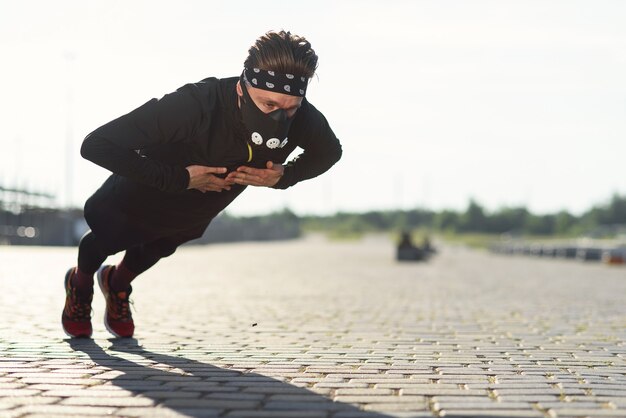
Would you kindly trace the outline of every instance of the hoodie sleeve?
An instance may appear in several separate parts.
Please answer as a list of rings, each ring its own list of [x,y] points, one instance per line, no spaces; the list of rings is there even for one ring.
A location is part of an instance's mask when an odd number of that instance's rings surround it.
[[[314,106],[307,102],[307,115],[299,125],[290,135],[299,136],[301,140],[299,145],[304,151],[286,164],[284,174],[274,188],[279,189],[285,189],[299,182],[316,177],[330,169],[342,157],[342,147],[323,114],[317,110]]]
[[[189,175],[185,167],[166,164],[140,155],[139,150],[169,143],[181,142],[193,136],[208,117],[211,98],[201,94],[199,84],[189,84],[159,99],[152,99],[129,113],[109,122],[87,135],[81,147],[81,154],[84,158],[117,174],[164,191],[173,192],[183,191],[188,187]]]

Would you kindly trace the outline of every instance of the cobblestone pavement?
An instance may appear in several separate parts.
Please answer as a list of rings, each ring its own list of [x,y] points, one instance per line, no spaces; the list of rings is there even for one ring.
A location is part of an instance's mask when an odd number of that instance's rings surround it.
[[[335,418],[412,417],[626,417],[626,269],[572,261],[507,257],[459,248],[446,248],[427,264],[396,264],[391,241],[371,237],[359,242],[329,242],[316,238],[293,242],[186,247],[134,282],[136,339],[112,339],[102,324],[104,299],[95,291],[94,339],[68,340],[61,330],[60,319],[64,297],[62,281],[66,268],[73,264],[76,250],[0,247],[0,417],[331,417]]]

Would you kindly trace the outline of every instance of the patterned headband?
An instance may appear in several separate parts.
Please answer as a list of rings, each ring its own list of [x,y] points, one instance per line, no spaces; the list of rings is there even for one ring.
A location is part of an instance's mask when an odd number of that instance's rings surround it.
[[[286,94],[291,96],[304,97],[306,93],[307,85],[307,78],[303,76],[298,76],[291,74],[285,74],[273,71],[269,71],[256,68],[244,68],[244,80],[250,83],[253,87],[268,91]]]

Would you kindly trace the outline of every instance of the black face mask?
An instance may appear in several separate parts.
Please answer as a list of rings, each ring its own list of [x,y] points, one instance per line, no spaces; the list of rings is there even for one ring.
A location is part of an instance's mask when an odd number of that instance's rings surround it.
[[[248,141],[257,146],[263,146],[270,149],[281,148],[287,144],[287,136],[293,117],[289,118],[285,109],[278,109],[269,113],[262,112],[256,105],[248,93],[243,75],[240,79],[240,83],[243,93],[243,97],[240,97],[241,110],[243,122],[249,132]]]

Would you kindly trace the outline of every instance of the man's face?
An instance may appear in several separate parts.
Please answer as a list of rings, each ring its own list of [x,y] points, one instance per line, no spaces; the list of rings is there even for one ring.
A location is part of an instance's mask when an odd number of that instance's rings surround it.
[[[273,92],[260,89],[247,85],[247,89],[250,96],[258,108],[266,114],[279,109],[282,109],[286,111],[289,118],[293,117],[302,104],[303,98],[280,93]],[[239,81],[237,84],[237,92],[240,101],[243,94],[240,83]]]

